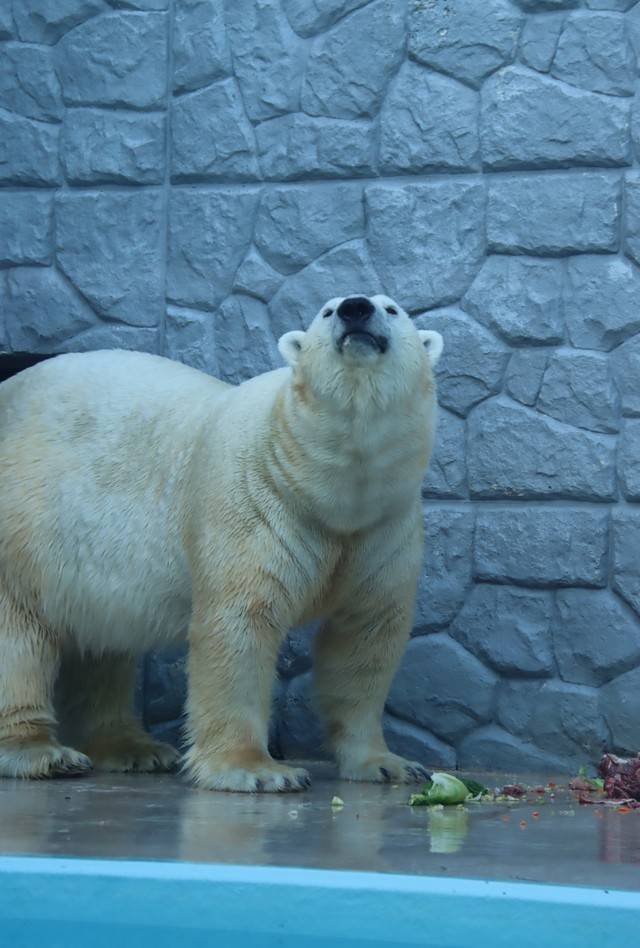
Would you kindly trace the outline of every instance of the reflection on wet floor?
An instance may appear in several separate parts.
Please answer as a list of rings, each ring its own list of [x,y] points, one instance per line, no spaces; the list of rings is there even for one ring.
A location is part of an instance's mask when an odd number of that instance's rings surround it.
[[[568,789],[556,789],[512,804],[486,803],[437,810],[407,806],[412,787],[349,783],[335,780],[329,765],[310,765],[315,785],[304,794],[254,795],[212,793],[189,788],[178,776],[109,775],[45,782],[28,782],[0,779],[0,853],[111,858],[122,858],[348,869],[508,880],[521,880],[640,889],[640,810],[626,812],[601,806],[582,806]],[[542,779],[501,774],[472,774],[490,787],[518,780],[530,785]],[[341,806],[330,805],[336,795],[345,803]]]

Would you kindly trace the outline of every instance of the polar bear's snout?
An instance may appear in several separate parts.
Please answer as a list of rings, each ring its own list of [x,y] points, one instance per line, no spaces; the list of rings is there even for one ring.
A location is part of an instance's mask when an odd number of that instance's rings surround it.
[[[363,325],[368,321],[375,311],[374,304],[366,297],[360,295],[355,297],[349,297],[343,300],[336,310],[337,314],[344,323],[348,325]]]
[[[347,348],[355,347],[359,350],[373,350],[381,354],[385,353],[389,345],[390,338],[381,315],[372,301],[364,296],[355,296],[345,298],[336,309],[336,346],[341,353]]]

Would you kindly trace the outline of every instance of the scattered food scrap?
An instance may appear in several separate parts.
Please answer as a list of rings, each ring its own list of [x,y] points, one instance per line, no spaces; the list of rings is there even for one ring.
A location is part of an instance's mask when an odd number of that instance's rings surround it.
[[[606,797],[611,800],[615,800],[632,808],[640,807],[640,753],[632,758],[622,758],[612,754],[605,754],[598,765],[597,772],[604,782],[604,792]]]
[[[410,795],[409,806],[425,806],[458,805],[463,803],[470,799],[476,799],[489,791],[474,781],[464,781],[450,774],[435,772],[425,784],[421,792]]]
[[[410,795],[409,806],[427,806],[456,805],[464,802],[469,794],[467,787],[456,777],[445,773],[435,772],[425,784],[420,792]]]
[[[578,799],[581,804],[594,804],[617,807],[621,812],[640,808],[640,755],[630,758],[622,758],[612,754],[604,754],[597,768],[598,778],[586,778],[584,768],[580,768],[579,776],[570,782],[570,787],[578,793]]]

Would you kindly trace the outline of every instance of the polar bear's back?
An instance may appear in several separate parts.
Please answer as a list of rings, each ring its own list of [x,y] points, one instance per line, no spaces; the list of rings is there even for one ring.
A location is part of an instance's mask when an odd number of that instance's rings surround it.
[[[32,411],[36,406],[46,415],[68,416],[69,411],[82,411],[95,410],[100,406],[106,412],[130,411],[132,407],[152,404],[159,410],[171,410],[176,408],[176,399],[193,397],[210,398],[230,388],[227,384],[189,367],[162,357],[146,353],[121,350],[101,350],[93,352],[64,354],[43,362],[20,373],[0,386],[0,426],[5,412],[10,411],[13,420]]]

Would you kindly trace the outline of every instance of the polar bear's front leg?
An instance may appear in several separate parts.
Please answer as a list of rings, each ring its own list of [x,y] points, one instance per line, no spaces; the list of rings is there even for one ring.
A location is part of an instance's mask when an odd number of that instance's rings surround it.
[[[274,761],[268,753],[268,726],[277,652],[286,630],[275,629],[268,616],[269,608],[247,608],[246,602],[240,607],[229,606],[200,617],[195,609],[191,627],[188,666],[189,689],[187,703],[188,717],[187,730],[190,746],[184,758],[184,767],[191,780],[202,789],[248,792],[275,792],[304,790],[311,784],[307,770],[291,767]]]
[[[385,610],[363,611],[335,616],[326,622],[317,635],[314,668],[315,694],[317,706],[325,721],[328,746],[336,760],[342,779],[378,782],[413,782],[425,779],[430,775],[422,763],[405,759],[390,752],[383,737],[381,721],[387,694],[410,632],[411,613],[405,603],[387,602]]]

